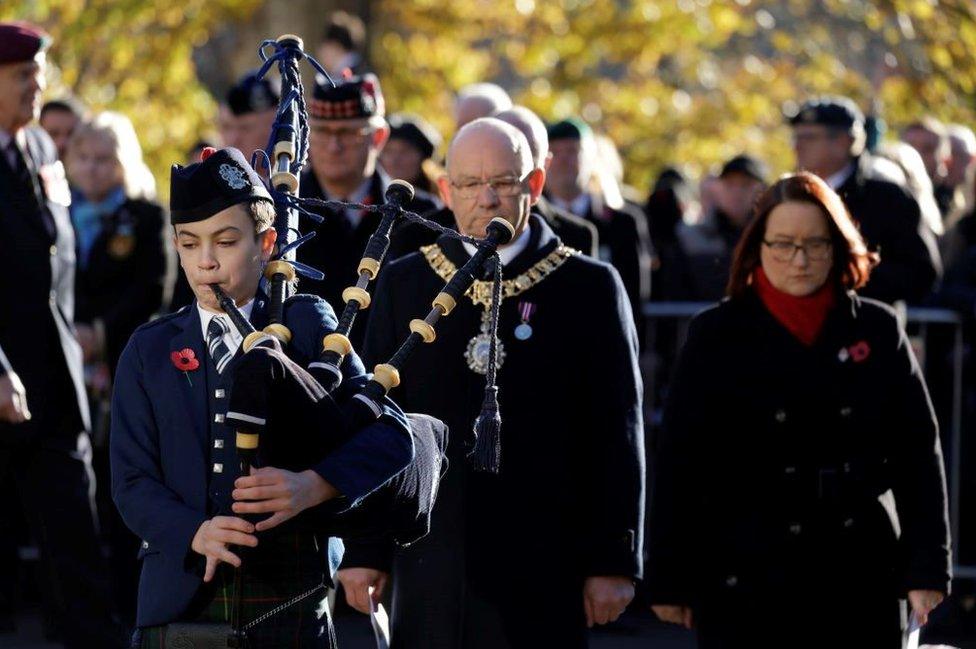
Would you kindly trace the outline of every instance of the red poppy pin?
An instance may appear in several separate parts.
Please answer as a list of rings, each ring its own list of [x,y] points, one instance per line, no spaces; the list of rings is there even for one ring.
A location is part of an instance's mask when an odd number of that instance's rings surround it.
[[[871,351],[869,344],[863,340],[856,343],[849,348],[850,358],[856,363],[860,363],[867,359]]]
[[[181,350],[171,352],[170,358],[174,366],[183,372],[192,387],[192,382],[189,375],[189,371],[196,371],[199,367],[199,360],[197,359],[193,350],[189,348],[185,348]]]

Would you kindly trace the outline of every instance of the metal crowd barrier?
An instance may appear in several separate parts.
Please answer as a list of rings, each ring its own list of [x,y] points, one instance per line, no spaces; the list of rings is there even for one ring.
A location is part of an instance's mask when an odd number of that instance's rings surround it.
[[[960,522],[962,431],[963,376],[964,346],[962,318],[954,311],[945,308],[899,308],[899,313],[905,325],[916,332],[911,338],[924,342],[928,340],[930,325],[946,325],[952,328],[952,348],[951,355],[952,389],[950,415],[948,423],[948,454],[949,464],[947,468],[950,522],[952,532],[954,553],[958,561],[958,550],[960,546]],[[677,323],[676,342],[680,348],[686,337],[688,324],[694,316],[715,304],[710,302],[646,302],[642,308],[642,313],[648,323],[644,356],[654,353],[652,338],[656,322],[662,320],[673,320]],[[976,579],[976,565],[961,565],[954,562],[954,578]],[[920,361],[928,377],[928,355],[923,353]],[[642,365],[647,369],[649,364],[642,360]],[[658,408],[659,404],[652,404],[651,408]]]

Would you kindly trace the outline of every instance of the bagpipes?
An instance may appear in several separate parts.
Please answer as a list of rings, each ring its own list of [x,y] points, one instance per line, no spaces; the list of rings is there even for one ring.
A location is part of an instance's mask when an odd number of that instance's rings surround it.
[[[514,227],[501,217],[491,220],[485,239],[470,238],[406,210],[415,193],[410,183],[395,179],[387,189],[382,205],[366,205],[298,197],[299,179],[308,155],[309,124],[299,64],[304,59],[335,88],[335,84],[319,63],[305,52],[300,37],[286,35],[262,42],[258,51],[263,63],[256,76],[262,79],[275,64],[282,80],[281,99],[267,149],[252,155],[252,166],[263,161],[270,172],[271,193],[276,209],[277,252],[264,270],[269,300],[269,326],[258,332],[217,285],[211,286],[221,306],[243,339],[244,358],[237,362],[225,422],[234,428],[241,475],[248,475],[252,466],[273,466],[294,471],[306,470],[360,430],[381,418],[386,397],[400,382],[400,371],[418,345],[434,343],[438,320],[449,315],[487,266],[493,274],[489,358],[484,406],[474,425],[476,439],[472,457],[475,468],[497,473],[500,462],[499,430],[501,423],[497,400],[496,371],[498,309],[502,293],[501,263],[496,248],[513,240]],[[433,299],[427,316],[410,321],[410,334],[389,361],[375,366],[372,378],[351,383],[341,370],[343,361],[354,349],[348,337],[359,312],[370,307],[369,285],[377,278],[390,244],[391,233],[399,220],[411,221],[475,246],[478,250]],[[297,275],[321,280],[324,274],[295,260],[296,249],[316,235],[314,229],[302,235],[298,224],[302,216],[319,224],[325,219],[312,210],[320,207],[380,212],[381,222],[369,240],[357,270],[357,281],[343,292],[344,305],[335,331],[324,337],[320,357],[303,369],[283,353],[292,336],[285,322],[286,303],[294,292]],[[425,466],[403,472],[348,513],[330,515],[329,534],[345,537],[377,535],[392,525],[398,531],[394,538],[403,545],[423,536],[429,530],[429,517],[446,448],[446,426],[424,415],[408,415],[415,451],[430,457]],[[244,646],[240,615],[242,567],[235,570],[233,646]]]
[[[335,82],[315,59],[304,51],[302,40],[293,34],[262,42],[258,52],[263,62],[255,77],[263,78],[276,63],[282,80],[282,97],[266,151],[255,152],[251,163],[264,161],[270,172],[271,192],[276,208],[277,253],[264,269],[270,301],[270,324],[263,331],[287,346],[292,336],[284,321],[284,305],[294,290],[294,281],[298,275],[321,280],[323,273],[295,260],[296,249],[316,235],[314,228],[302,236],[298,221],[303,217],[320,224],[324,219],[313,208],[352,209],[381,213],[381,221],[369,240],[357,270],[357,282],[342,293],[344,304],[336,331],[324,337],[322,353],[306,370],[329,395],[343,385],[342,360],[353,351],[349,336],[358,313],[371,305],[369,285],[377,278],[390,243],[391,233],[400,220],[410,221],[475,246],[477,251],[432,300],[432,309],[424,318],[411,321],[409,336],[389,361],[375,366],[372,379],[360,389],[343,414],[354,429],[380,418],[384,397],[399,384],[403,366],[417,345],[433,343],[436,337],[434,325],[453,310],[459,300],[487,266],[493,275],[490,336],[491,348],[483,409],[474,426],[477,439],[472,455],[475,468],[497,473],[499,466],[498,433],[501,421],[497,403],[496,362],[497,324],[502,285],[501,264],[496,250],[514,237],[513,227],[500,216],[490,222],[485,239],[470,238],[405,209],[415,194],[411,184],[395,179],[387,188],[383,205],[371,205],[298,197],[299,179],[308,155],[309,123],[299,65],[305,59],[322,78],[335,87]],[[245,322],[232,319],[243,336]]]

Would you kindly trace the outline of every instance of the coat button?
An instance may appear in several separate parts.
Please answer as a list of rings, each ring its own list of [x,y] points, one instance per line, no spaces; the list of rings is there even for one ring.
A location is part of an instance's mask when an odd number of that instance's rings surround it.
[[[216,414],[214,419],[215,423],[224,423],[225,419],[225,415],[221,414]]]
[[[844,519],[843,525],[845,528],[849,528],[853,527],[854,523],[854,522],[853,518],[849,518],[845,520]]]
[[[215,398],[221,399],[220,398],[225,398],[225,390],[223,389],[216,389],[214,394]]]
[[[142,541],[141,547],[143,548],[141,549],[148,549],[149,547],[149,543],[146,541]]]
[[[57,246],[55,245],[51,245],[49,249],[50,256],[56,256],[58,251]]]
[[[213,472],[218,474],[223,472],[223,464],[221,463],[214,463],[213,468]]]
[[[840,416],[846,418],[850,416],[852,412],[852,408],[849,406],[845,406],[840,409]]]
[[[728,587],[734,587],[737,585],[738,581],[737,576],[733,575],[731,575],[726,578],[725,582]]]
[[[789,529],[792,535],[798,535],[802,532],[802,528],[800,524],[796,523],[790,525]]]
[[[775,416],[774,414],[775,420],[779,423],[784,423],[787,416],[785,410],[780,410],[776,411]]]
[[[224,447],[224,440],[222,439],[215,439],[214,442],[214,448],[217,449],[223,449]]]

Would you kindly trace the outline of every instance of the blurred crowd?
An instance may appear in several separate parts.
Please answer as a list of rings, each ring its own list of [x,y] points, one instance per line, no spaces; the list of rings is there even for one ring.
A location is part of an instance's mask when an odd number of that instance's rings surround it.
[[[745,150],[697,179],[689,175],[682,160],[661,171],[649,188],[627,186],[625,170],[615,142],[577,115],[557,120],[515,104],[503,87],[485,81],[459,89],[455,102],[454,129],[480,117],[497,117],[525,133],[536,166],[547,170],[544,194],[535,209],[565,244],[613,265],[620,274],[644,342],[641,365],[653,393],[648,411],[662,398],[678,338],[676,332],[644,315],[646,305],[655,302],[716,302],[725,296],[734,249],[753,217],[755,201],[774,180],[769,167],[802,169],[818,175],[841,196],[870,248],[882,258],[861,294],[892,304],[948,308],[962,316],[968,343],[976,317],[976,136],[970,124],[945,124],[929,114],[885,132],[879,115],[866,116],[854,101],[841,96],[798,98],[799,110],[783,117],[791,127],[795,160],[763,160]],[[92,414],[92,442],[102,540],[111,549],[116,606],[130,626],[134,616],[138,539],[126,530],[108,495],[107,435],[113,371],[129,335],[143,322],[190,304],[193,295],[177,265],[165,207],[158,201],[155,180],[144,162],[138,136],[127,116],[111,111],[93,112],[73,97],[45,102],[38,122],[54,141],[71,190],[70,215],[76,238],[75,331],[85,359],[85,381]],[[419,190],[410,208],[450,227],[454,223],[443,202],[445,144],[451,140],[422,115],[399,112],[384,103],[382,79],[371,73],[363,53],[364,25],[344,14],[331,22],[313,53],[340,87],[320,77],[310,89],[311,155],[300,185],[302,195],[369,204],[380,202],[391,177],[406,180]],[[235,146],[248,156],[267,145],[281,93],[273,78],[262,78],[247,73],[219,99],[218,141],[200,140],[180,163],[196,162],[205,146]],[[351,209],[327,218],[318,237],[299,250],[299,260],[326,271],[323,281],[302,280],[302,291],[318,293],[335,306],[373,228]],[[316,110],[316,98],[340,92],[357,107],[372,102],[368,116],[355,119]],[[14,522],[12,542],[0,547],[0,571],[17,568],[16,548],[31,545],[26,524]],[[390,255],[404,255],[433,240],[406,228],[394,238]],[[0,595],[0,631],[11,625],[20,584]],[[946,370],[949,350],[934,343],[928,365]],[[950,381],[935,382],[933,391],[952,391]],[[42,603],[54,597],[38,579]],[[268,167],[255,155],[256,169],[266,176]],[[966,402],[976,401],[976,391],[966,389]],[[363,332],[357,328],[352,343],[359,344]]]

